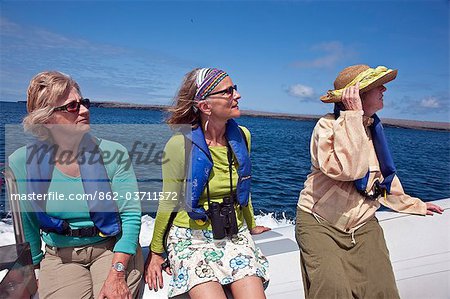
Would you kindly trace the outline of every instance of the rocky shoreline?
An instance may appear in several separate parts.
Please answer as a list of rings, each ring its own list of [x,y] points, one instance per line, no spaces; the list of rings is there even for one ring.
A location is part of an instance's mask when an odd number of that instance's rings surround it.
[[[396,119],[382,118],[383,125],[387,127],[394,127],[416,129],[424,130],[445,131],[450,132],[450,122],[442,122],[420,121]],[[293,114],[277,113],[246,110],[241,110],[243,116],[258,117],[263,117],[280,119],[299,120],[315,121],[319,119],[320,115],[309,115]],[[165,105],[133,104],[135,103],[107,102],[92,102],[92,107],[107,108],[119,108],[143,110],[148,110],[167,111],[169,106]]]

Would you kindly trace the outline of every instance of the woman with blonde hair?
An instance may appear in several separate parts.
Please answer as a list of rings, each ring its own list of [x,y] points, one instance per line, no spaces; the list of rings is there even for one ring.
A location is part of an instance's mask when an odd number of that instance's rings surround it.
[[[238,126],[233,119],[240,116],[239,103],[240,95],[228,74],[221,70],[212,68],[194,69],[187,74],[176,97],[167,123],[173,126],[187,125],[188,130],[174,136],[167,142],[165,150],[168,163],[163,164],[163,191],[178,194],[178,212],[172,212],[175,207],[164,201],[160,201],[146,269],[145,279],[150,289],[158,290],[163,287],[162,273],[164,259],[162,255],[165,251],[165,232],[167,231],[167,253],[170,266],[166,271],[173,276],[169,286],[169,298],[186,293],[192,298],[226,298],[222,285],[229,286],[234,298],[265,298],[263,286],[268,280],[267,260],[255,245],[250,234],[260,234],[269,229],[255,224],[250,197],[251,163],[249,154],[251,145],[250,134],[246,128]]]
[[[20,198],[25,198],[20,203],[25,240],[30,243],[33,262],[39,270],[39,298],[126,298],[137,297],[143,270],[143,259],[138,242],[141,220],[141,210],[139,201],[125,201],[127,192],[137,192],[137,181],[132,167],[128,167],[116,159],[104,160],[104,153],[113,153],[119,151],[128,157],[126,148],[115,142],[97,138],[89,133],[90,127],[89,99],[83,98],[78,84],[70,77],[59,72],[53,71],[39,73],[31,80],[27,95],[27,109],[28,113],[23,122],[25,129],[37,137],[35,141],[15,151],[9,158],[9,165],[17,179]],[[41,249],[41,240],[45,242],[45,255]]]

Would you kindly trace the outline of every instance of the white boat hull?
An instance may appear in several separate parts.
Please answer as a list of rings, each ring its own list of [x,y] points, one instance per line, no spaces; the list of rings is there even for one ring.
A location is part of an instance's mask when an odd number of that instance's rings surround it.
[[[421,299],[426,298],[441,299],[450,298],[450,198],[434,201],[446,210],[442,215],[426,216],[428,217],[402,214],[386,211],[377,212],[377,216],[383,228],[401,298]],[[254,237],[255,241],[269,260],[270,282],[266,291],[267,299],[280,299],[303,298],[304,294],[300,268],[299,251],[295,238],[294,226],[290,225],[285,227],[277,228],[269,232]],[[165,274],[165,288],[157,292],[150,291],[145,287],[144,298],[167,298],[167,284],[170,278]]]

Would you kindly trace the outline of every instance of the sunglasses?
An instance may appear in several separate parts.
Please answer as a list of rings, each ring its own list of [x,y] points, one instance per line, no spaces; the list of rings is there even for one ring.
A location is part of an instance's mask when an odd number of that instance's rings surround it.
[[[79,100],[81,101],[73,101],[62,106],[54,108],[53,111],[63,111],[73,113],[78,113],[81,105],[88,109],[90,108],[90,100],[87,98],[83,99]]]
[[[237,92],[237,85],[232,85],[234,86],[230,86],[225,89],[212,93],[211,93],[207,96],[210,96],[223,93],[224,94],[233,95],[235,89]]]

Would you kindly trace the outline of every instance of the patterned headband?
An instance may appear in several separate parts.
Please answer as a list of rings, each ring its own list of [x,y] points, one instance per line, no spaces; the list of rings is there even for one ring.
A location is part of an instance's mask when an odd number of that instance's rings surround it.
[[[196,79],[197,91],[195,95],[194,100],[199,101],[204,100],[214,89],[222,80],[228,76],[227,72],[214,68],[203,68],[198,70]]]

